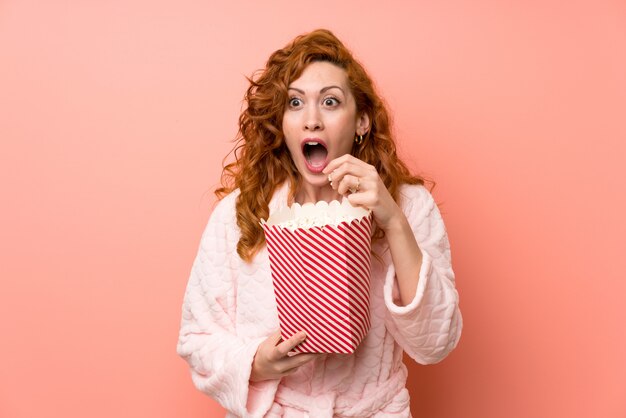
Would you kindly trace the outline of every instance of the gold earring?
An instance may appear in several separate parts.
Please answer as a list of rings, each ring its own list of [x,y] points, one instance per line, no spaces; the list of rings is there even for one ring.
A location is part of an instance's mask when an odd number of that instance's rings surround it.
[[[355,142],[357,145],[361,145],[363,142],[363,135],[355,135]]]

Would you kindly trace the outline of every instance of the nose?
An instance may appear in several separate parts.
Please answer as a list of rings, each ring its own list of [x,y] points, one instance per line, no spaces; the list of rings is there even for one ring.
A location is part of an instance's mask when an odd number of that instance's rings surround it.
[[[304,129],[308,131],[312,131],[321,130],[323,126],[319,109],[315,106],[309,106],[306,111],[305,118]]]

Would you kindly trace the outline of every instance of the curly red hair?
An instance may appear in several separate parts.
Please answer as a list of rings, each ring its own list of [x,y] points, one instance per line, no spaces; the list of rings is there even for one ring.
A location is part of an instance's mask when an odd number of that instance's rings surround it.
[[[265,68],[248,79],[250,84],[245,95],[247,106],[240,116],[237,142],[233,151],[236,161],[224,166],[221,182],[223,186],[215,191],[219,199],[239,188],[240,193],[236,201],[236,218],[241,234],[236,250],[243,260],[250,262],[266,241],[259,221],[269,217],[269,202],[276,188],[286,181],[290,182],[289,204],[293,203],[301,178],[292,160],[281,129],[283,116],[288,99],[288,86],[301,75],[306,66],[313,62],[324,61],[333,63],[346,71],[358,112],[365,112],[369,117],[371,125],[367,132],[361,145],[353,144],[352,155],[375,167],[390,193],[398,203],[399,187],[403,184],[424,184],[424,179],[411,174],[405,164],[399,159],[391,130],[391,123],[388,112],[365,69],[335,35],[328,30],[320,29],[297,37],[285,47],[274,52],[269,58]],[[384,234],[382,230],[375,229],[374,239],[382,238]]]

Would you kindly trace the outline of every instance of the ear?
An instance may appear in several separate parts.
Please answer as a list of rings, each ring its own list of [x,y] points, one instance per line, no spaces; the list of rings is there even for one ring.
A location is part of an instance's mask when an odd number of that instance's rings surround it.
[[[362,112],[358,118],[357,117],[356,130],[357,135],[365,135],[369,129],[370,127],[370,120],[369,116],[366,112]]]

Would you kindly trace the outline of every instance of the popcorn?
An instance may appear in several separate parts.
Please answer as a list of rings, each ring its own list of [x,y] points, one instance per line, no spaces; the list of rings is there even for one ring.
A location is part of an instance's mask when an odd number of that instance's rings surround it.
[[[341,203],[337,201],[303,205],[295,204],[274,214],[266,221],[261,221],[266,238],[281,330],[281,338],[286,339],[303,329],[309,337],[293,351],[301,352],[352,353],[367,333],[370,327],[369,294],[370,284],[371,212],[363,208],[351,206],[345,198]]]
[[[348,216],[340,216],[336,218],[332,218],[326,215],[321,215],[319,216],[305,217],[296,219],[288,220],[281,223],[280,226],[284,228],[287,228],[293,231],[297,228],[302,228],[323,227],[327,225],[333,225],[335,226],[342,222],[349,222],[356,218]]]
[[[329,203],[322,201],[315,203],[307,203],[303,205],[296,203],[292,206],[284,209],[271,216],[267,221],[261,219],[261,224],[270,227],[275,225],[292,230],[299,228],[323,227],[329,225],[336,226],[343,222],[349,223],[357,219],[370,215],[370,211],[364,208],[352,206],[347,199],[343,199],[341,203],[336,200]]]

